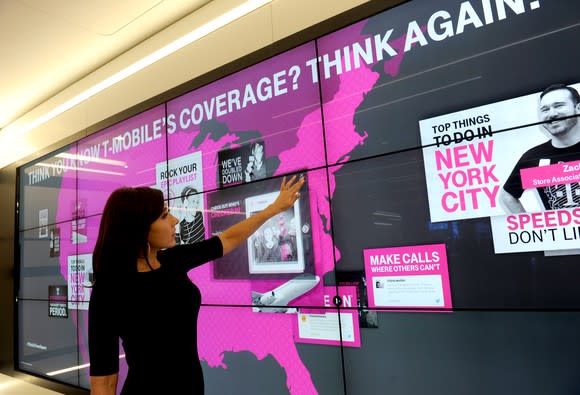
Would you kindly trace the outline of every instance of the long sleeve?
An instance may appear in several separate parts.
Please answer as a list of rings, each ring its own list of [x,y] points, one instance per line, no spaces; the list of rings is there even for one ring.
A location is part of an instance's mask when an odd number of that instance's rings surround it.
[[[113,374],[118,372],[119,368],[119,344],[118,321],[116,314],[116,304],[108,299],[106,292],[111,292],[106,289],[100,289],[99,284],[96,284],[92,292],[89,307],[89,320],[88,329],[90,364],[90,376],[104,376]]]

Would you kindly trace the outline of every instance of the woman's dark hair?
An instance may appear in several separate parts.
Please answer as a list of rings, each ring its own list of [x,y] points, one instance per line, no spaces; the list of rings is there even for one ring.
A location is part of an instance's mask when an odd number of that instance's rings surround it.
[[[114,191],[109,197],[105,205],[101,220],[98,237],[93,254],[93,264],[95,276],[95,280],[100,277],[115,277],[124,276],[137,272],[137,261],[139,257],[144,257],[147,261],[148,253],[148,235],[151,224],[160,217],[164,209],[164,201],[162,192],[156,189],[145,187],[138,187],[134,188],[124,187]]]

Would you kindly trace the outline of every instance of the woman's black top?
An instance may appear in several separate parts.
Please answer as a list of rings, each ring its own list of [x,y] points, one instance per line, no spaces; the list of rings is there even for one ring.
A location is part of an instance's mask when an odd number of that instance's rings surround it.
[[[190,269],[222,256],[223,250],[220,238],[213,238],[190,245],[181,245],[158,252],[158,257],[161,267],[153,271],[136,273],[122,281],[111,278],[97,278],[92,293],[89,306],[89,334],[90,376],[101,376],[115,374],[119,369],[119,337],[122,341],[128,368],[128,374],[121,394],[203,394],[203,377],[197,349],[197,319],[201,301],[200,291],[188,278],[187,273]]]

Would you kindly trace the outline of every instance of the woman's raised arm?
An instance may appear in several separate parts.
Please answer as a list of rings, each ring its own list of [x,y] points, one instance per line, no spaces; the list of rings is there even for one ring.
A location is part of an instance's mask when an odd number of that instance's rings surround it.
[[[227,229],[218,236],[222,242],[223,250],[223,255],[225,255],[247,240],[259,227],[272,217],[287,210],[292,207],[300,195],[299,191],[304,183],[304,177],[297,178],[297,176],[293,176],[288,182],[285,176],[282,181],[279,195],[274,202],[261,211]]]

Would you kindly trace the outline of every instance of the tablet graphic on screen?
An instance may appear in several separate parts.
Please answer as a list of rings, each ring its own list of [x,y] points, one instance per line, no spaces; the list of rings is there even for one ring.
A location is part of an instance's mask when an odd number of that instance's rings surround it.
[[[300,229],[301,225],[298,200],[292,208],[271,218],[258,229],[248,240],[248,250],[249,272],[254,274],[259,273],[302,273],[305,267],[303,253],[303,247]],[[278,192],[265,194],[245,198],[246,213],[248,217],[262,210],[272,203],[278,195]]]

